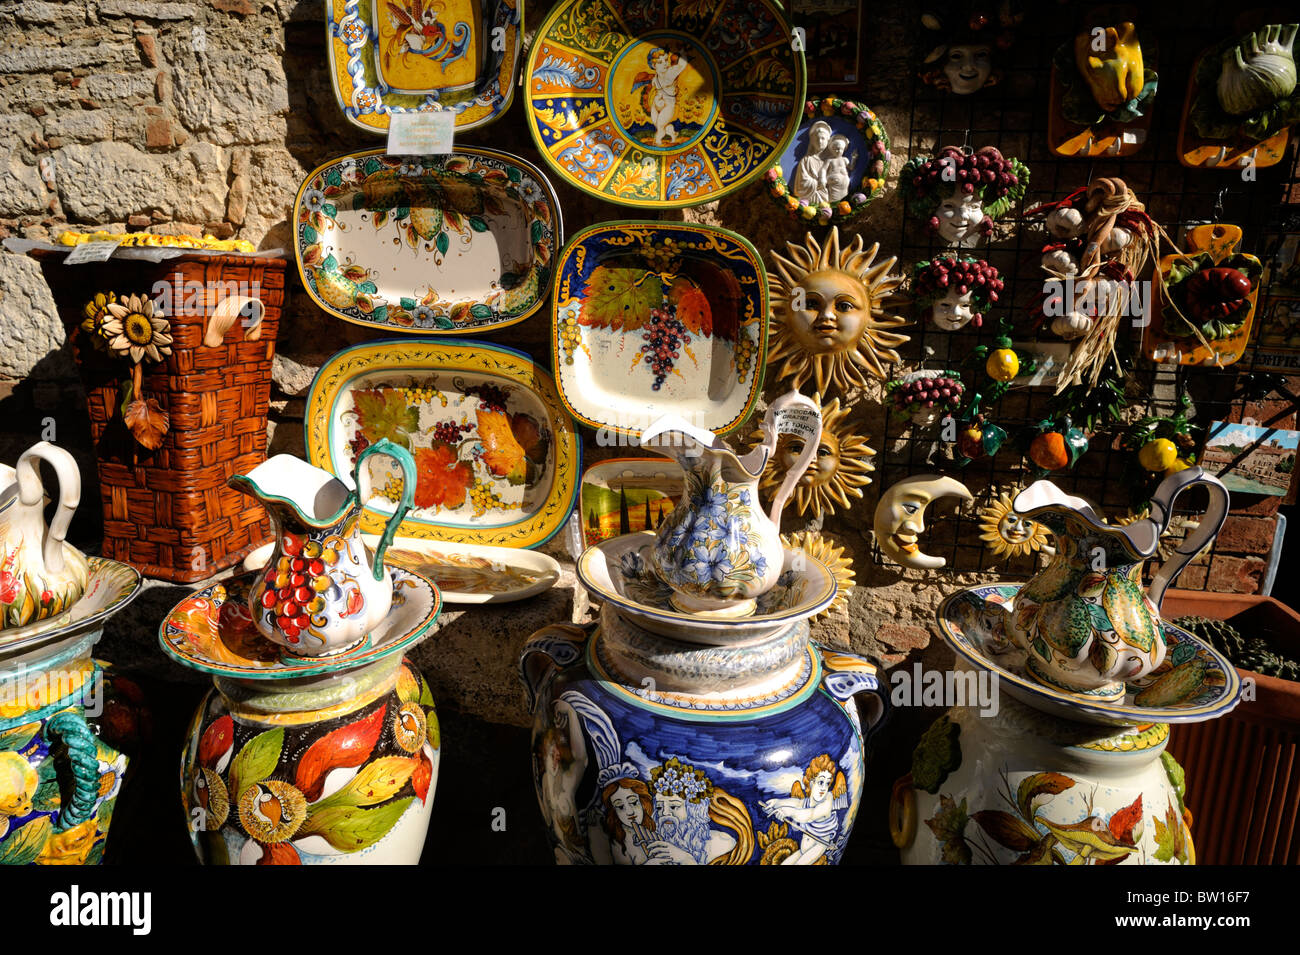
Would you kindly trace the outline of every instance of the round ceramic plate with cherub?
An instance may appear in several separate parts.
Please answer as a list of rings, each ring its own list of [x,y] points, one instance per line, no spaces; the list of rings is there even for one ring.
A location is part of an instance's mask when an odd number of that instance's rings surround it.
[[[753,181],[781,154],[796,131],[802,111],[806,79],[804,56],[781,5],[774,0],[682,0],[672,3],[648,3],[643,0],[563,0],[554,7],[532,41],[527,68],[528,125],[544,159],[570,184],[609,202],[648,208],[679,208],[712,201]]]
[[[1124,702],[1108,703],[1084,700],[1079,696],[1047,686],[1030,676],[1025,667],[1026,652],[1015,645],[1004,627],[1005,615],[1020,588],[1021,584],[997,584],[963,588],[945,600],[936,614],[944,640],[959,655],[974,666],[997,674],[1001,688],[1014,698],[1041,711],[1072,720],[1111,725],[1125,725],[1154,722],[1186,723],[1210,720],[1231,711],[1241,699],[1241,678],[1228,660],[1200,638],[1166,621],[1161,621],[1167,650],[1164,662],[1144,678],[1129,682]]]

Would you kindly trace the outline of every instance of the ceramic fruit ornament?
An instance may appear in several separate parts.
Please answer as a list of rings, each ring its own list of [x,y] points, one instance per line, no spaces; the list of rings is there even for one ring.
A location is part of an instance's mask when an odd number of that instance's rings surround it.
[[[993,232],[994,221],[1013,209],[1025,195],[1030,171],[1017,159],[1004,157],[998,149],[990,146],[976,150],[946,145],[933,157],[916,155],[905,165],[899,180],[906,209],[910,215],[920,220],[946,245],[971,248]]]
[[[769,341],[769,367],[775,370],[775,378],[797,388],[811,379],[819,394],[826,395],[833,386],[843,391],[867,385],[868,375],[883,380],[887,377],[884,364],[901,360],[896,348],[910,339],[892,329],[908,324],[906,318],[885,312],[889,298],[904,280],[889,273],[897,261],[894,256],[877,262],[878,242],[866,250],[861,234],[842,250],[838,228],[834,226],[824,246],[808,233],[803,244],[787,243],[788,255],[771,252],[774,270],[767,273],[771,292],[771,319]]]
[[[854,432],[853,422],[848,421],[852,406],[842,406],[838,397],[821,408],[821,430],[816,453],[808,463],[786,502],[794,502],[798,515],[820,517],[851,508],[854,499],[863,498],[863,488],[871,483],[872,459],[877,453],[867,445],[868,436]],[[778,438],[776,449],[763,473],[759,487],[769,500],[776,499],[786,478],[803,457],[805,442],[803,435],[786,433]],[[762,442],[765,433],[759,429],[752,436]]]
[[[1187,253],[1163,256],[1159,265],[1166,293],[1155,301],[1151,325],[1143,339],[1143,353],[1153,361],[1220,367],[1236,362],[1244,353],[1250,338],[1263,268],[1259,258],[1235,251],[1243,238],[1241,228],[1227,223],[1189,227],[1184,244]]]
[[[44,441],[32,446],[19,457],[16,468],[0,465],[0,631],[18,628],[65,612],[82,597],[88,584],[89,566],[85,556],[65,540],[67,530],[80,500],[81,480],[76,461],[68,452]],[[45,491],[39,469],[40,460],[51,464],[58,481],[58,505],[48,528],[44,518]]]
[[[1032,374],[1036,369],[1036,361],[1016,348],[1009,333],[1010,325],[1005,319],[1000,324],[1000,334],[993,339],[991,345],[980,345],[971,350],[966,360],[971,369],[966,376],[967,381],[985,381],[979,391],[991,402],[996,401],[1004,395],[1018,377]]]
[[[300,656],[313,657],[341,653],[358,645],[388,614],[393,602],[393,581],[383,563],[384,554],[415,495],[416,467],[410,452],[384,438],[357,454],[352,489],[327,472],[289,455],[276,455],[247,474],[232,476],[229,484],[257,498],[271,514],[277,546],[264,574],[260,574],[248,591],[248,606],[257,629],[263,636]],[[362,506],[357,489],[365,460],[375,454],[389,456],[397,462],[403,475],[402,495],[372,556],[361,539],[360,521]]]
[[[1138,27],[1131,21],[1118,22],[1092,18],[1071,41],[1059,47],[1053,58],[1048,142],[1056,155],[1082,157],[1122,157],[1138,152],[1148,137],[1158,78],[1153,66],[1153,49],[1140,43]]]
[[[1038,481],[1015,498],[1015,512],[1046,525],[1054,537],[1057,552],[1050,565],[1021,588],[1006,615],[1007,634],[1028,654],[1028,673],[1045,684],[1093,700],[1113,701],[1125,698],[1125,682],[1143,678],[1162,664],[1167,650],[1158,612],[1165,592],[1185,566],[1211,542],[1226,518],[1229,496],[1221,482],[1197,468],[1184,469],[1165,479],[1151,497],[1151,517],[1120,527],[1108,524],[1086,499],[1066,495],[1048,481]],[[1177,495],[1195,484],[1209,489],[1209,506],[1196,531],[1189,536],[1174,557],[1158,569],[1146,594],[1141,587],[1143,563],[1157,552],[1160,537],[1168,525]]]
[[[980,538],[997,559],[1009,559],[1041,551],[1055,553],[1049,542],[1047,529],[1037,522],[1016,513],[1013,506],[1013,495],[1004,489],[978,512]]]
[[[924,68],[920,76],[925,83],[958,96],[968,96],[1001,81],[1003,74],[996,61],[1013,45],[1015,29],[1023,19],[1023,11],[1018,3],[963,0],[965,2],[932,2],[925,5],[920,22],[927,32]]]
[[[973,496],[964,485],[950,477],[935,475],[919,475],[894,484],[882,493],[874,513],[873,526],[877,543],[884,555],[904,566],[916,569],[938,569],[946,565],[946,558],[922,554],[918,539],[925,529],[925,510],[930,503],[941,498],[954,496],[964,501],[973,501]]]
[[[975,393],[965,415],[957,421],[956,446],[958,466],[964,466],[973,461],[996,455],[1006,441],[1007,433],[1003,428],[988,421],[986,414],[980,411],[982,396]]]
[[[1300,120],[1300,98],[1296,91],[1297,75],[1294,47],[1298,25],[1273,23],[1223,41],[1205,51],[1198,60],[1190,78],[1178,146],[1179,160],[1186,166],[1240,171],[1246,167],[1264,168],[1281,161],[1289,140],[1290,126]]]
[[[1133,423],[1123,434],[1120,445],[1128,454],[1126,478],[1133,504],[1139,506],[1146,503],[1157,482],[1178,472],[1194,465],[1196,448],[1195,432],[1201,429],[1190,423],[1187,414],[1192,401],[1186,393],[1180,396],[1178,413],[1170,417],[1148,416]]]
[[[1061,418],[1044,420],[1021,436],[1025,449],[1025,455],[1037,466],[1040,474],[1058,471],[1074,467],[1078,460],[1088,449],[1088,440],[1083,431],[1073,425],[1070,417],[1066,415]]]
[[[887,386],[895,411],[909,418],[912,423],[920,427],[926,427],[955,412],[962,406],[964,390],[960,374],[954,371],[939,371],[931,369],[922,369],[908,373],[904,378],[892,380]]]
[[[868,107],[853,101],[835,97],[808,101],[805,105],[803,123],[790,145],[765,175],[772,197],[796,219],[841,225],[859,218],[870,202],[884,193],[891,157],[888,137],[878,117]]]
[[[996,267],[985,261],[948,252],[917,264],[913,268],[911,292],[921,320],[928,318],[933,326],[942,331],[957,331],[969,325],[973,328],[982,328],[985,313],[996,303],[1005,285]]]

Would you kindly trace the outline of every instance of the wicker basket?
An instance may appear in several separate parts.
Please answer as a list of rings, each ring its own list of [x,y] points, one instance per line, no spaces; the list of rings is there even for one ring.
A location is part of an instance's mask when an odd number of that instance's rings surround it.
[[[109,263],[66,266],[46,259],[46,273],[74,341],[76,358],[87,396],[104,516],[104,556],[132,564],[145,575],[183,583],[200,580],[234,564],[270,536],[266,513],[251,497],[226,486],[231,474],[247,472],[266,459],[267,419],[275,341],[284,297],[286,260],[238,255],[188,254],[159,263],[113,259]],[[202,343],[220,292],[208,292],[204,309],[177,308],[167,315],[173,337],[172,354],[161,363],[144,362],[143,396],[156,399],[171,419],[161,446],[152,453],[136,442],[121,419],[121,384],[130,374],[130,361],[96,351],[78,328],[85,306],[97,292],[151,295],[156,283],[178,281],[209,289],[256,287],[264,311],[259,334],[236,321],[217,346]]]

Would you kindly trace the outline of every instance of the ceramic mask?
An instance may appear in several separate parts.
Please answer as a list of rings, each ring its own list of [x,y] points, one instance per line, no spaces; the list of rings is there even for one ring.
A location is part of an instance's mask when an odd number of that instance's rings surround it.
[[[974,499],[967,487],[951,478],[932,475],[922,475],[896,483],[882,493],[874,515],[873,525],[878,545],[886,556],[904,566],[919,569],[936,569],[945,566],[945,558],[927,555],[921,552],[918,539],[925,529],[924,517],[926,507],[933,501],[951,495],[967,501]]]
[[[1122,526],[1108,525],[1086,500],[1065,494],[1049,481],[1038,481],[1016,496],[1015,513],[1045,525],[1055,537],[1056,554],[1049,565],[1022,588],[1008,611],[1007,629],[1014,642],[1028,653],[1027,668],[1041,683],[1094,700],[1123,699],[1126,681],[1140,679],[1162,664],[1167,649],[1158,611],[1166,589],[1188,563],[1214,539],[1226,516],[1230,496],[1220,481],[1196,466],[1174,473],[1162,482],[1151,499],[1151,517]],[[1192,484],[1208,487],[1210,504],[1197,529],[1156,573],[1148,593],[1140,586],[1144,561],[1157,553],[1159,538],[1169,524],[1174,497]]]
[[[979,227],[984,218],[983,204],[979,197],[973,194],[953,194],[942,200],[936,213],[938,220],[937,230],[940,237],[950,243],[964,246],[973,244],[980,234]]]
[[[249,590],[248,605],[255,625],[263,636],[300,656],[313,657],[337,653],[356,646],[390,613],[393,585],[382,558],[413,499],[416,483],[415,462],[407,449],[383,439],[357,454],[351,489],[333,475],[290,455],[277,455],[245,475],[234,475],[229,484],[257,498],[270,513],[277,545],[264,573]],[[373,454],[387,455],[397,462],[404,477],[400,499],[371,557],[361,538],[360,520],[362,508],[357,489],[365,460]]]
[[[943,72],[949,83],[952,92],[959,95],[973,94],[985,86],[992,72],[991,48],[982,44],[962,44],[949,47],[943,67]]]
[[[792,391],[773,402],[763,420],[764,441],[743,457],[737,457],[719,438],[673,415],[662,419],[641,435],[642,447],[676,459],[686,473],[685,491],[679,503],[661,523],[651,555],[651,568],[674,592],[673,605],[684,612],[742,616],[755,612],[756,598],[774,587],[780,574],[783,550],[778,529],[783,506],[817,452],[822,411],[813,400]],[[804,448],[772,499],[771,515],[764,515],[759,504],[758,483],[782,433],[797,435]]]
[[[67,529],[79,502],[81,485],[78,467],[69,452],[42,441],[21,454],[15,469],[0,464],[0,630],[23,626],[64,612],[83,596],[90,572],[85,556],[65,540]],[[54,517],[47,528],[44,518],[45,493],[39,469],[41,459],[52,465],[58,480],[59,496]]]
[[[934,303],[930,311],[930,318],[935,327],[944,331],[956,331],[967,325],[973,318],[976,310],[972,303],[972,292],[960,293],[954,288],[942,298]]]

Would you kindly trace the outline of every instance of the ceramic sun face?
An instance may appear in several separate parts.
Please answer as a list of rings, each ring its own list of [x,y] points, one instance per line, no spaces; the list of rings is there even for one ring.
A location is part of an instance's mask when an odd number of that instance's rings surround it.
[[[795,389],[811,378],[819,393],[825,394],[832,385],[842,390],[867,385],[867,373],[879,379],[886,378],[885,363],[900,361],[896,347],[908,341],[908,336],[890,330],[908,323],[903,317],[884,312],[884,301],[902,282],[901,277],[889,275],[896,260],[895,256],[877,263],[878,242],[866,250],[861,235],[842,251],[837,227],[823,247],[808,233],[804,244],[788,243],[788,257],[772,252],[776,271],[767,273],[771,290],[770,362],[777,364],[777,378],[790,380]]]
[[[1027,555],[1032,552],[1051,549],[1047,529],[1037,522],[1019,515],[1013,510],[1013,496],[1005,492],[979,511],[979,523],[982,539],[997,558],[1008,558]]]
[[[859,498],[863,496],[862,488],[871,482],[870,474],[874,469],[871,459],[877,453],[868,446],[866,436],[853,433],[846,421],[850,407],[841,408],[838,397],[822,408],[822,430],[817,453],[796,485],[792,497],[801,516],[810,512],[817,516],[850,506],[850,497]],[[803,441],[795,435],[783,435],[779,440],[771,465],[764,472],[760,486],[769,498],[776,492],[785,476],[795,465],[803,449]]]

